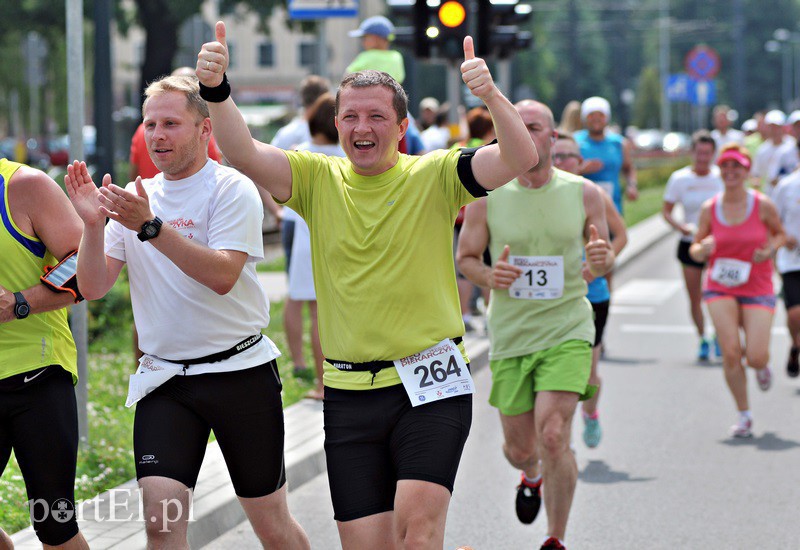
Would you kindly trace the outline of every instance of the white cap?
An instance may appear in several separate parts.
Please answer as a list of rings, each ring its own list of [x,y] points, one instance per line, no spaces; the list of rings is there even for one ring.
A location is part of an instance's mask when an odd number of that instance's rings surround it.
[[[756,131],[758,126],[757,122],[753,119],[749,119],[745,121],[744,122],[741,127],[741,130],[745,132],[752,132]]]
[[[440,103],[436,98],[430,97],[424,97],[420,102],[419,106],[420,110],[431,109],[429,110],[438,111],[440,107]]]
[[[795,123],[800,122],[800,110],[796,110],[792,112],[789,115],[786,123],[791,125]]]
[[[782,111],[778,110],[771,110],[765,115],[764,120],[765,124],[770,124],[782,126],[786,124],[786,116]]]
[[[581,117],[584,121],[590,113],[597,112],[603,113],[609,119],[611,115],[610,103],[604,98],[598,96],[594,96],[584,100],[581,106]]]

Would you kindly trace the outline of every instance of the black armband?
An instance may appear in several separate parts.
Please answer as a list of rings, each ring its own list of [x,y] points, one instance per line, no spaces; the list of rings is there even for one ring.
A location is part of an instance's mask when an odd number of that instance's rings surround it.
[[[223,73],[223,80],[217,87],[208,87],[200,83],[199,86],[199,94],[206,102],[219,103],[224,102],[231,94],[231,87],[226,75],[226,73]]]
[[[73,251],[64,258],[55,266],[46,266],[44,269],[44,275],[40,277],[41,282],[50,290],[54,292],[66,292],[71,293],[76,303],[84,300],[78,288],[76,272],[77,268],[77,251]]]
[[[462,184],[473,197],[478,198],[487,196],[488,192],[475,178],[471,165],[474,156],[478,149],[487,145],[497,143],[496,139],[490,143],[478,147],[466,148],[461,148],[461,152],[457,164],[457,174]]]

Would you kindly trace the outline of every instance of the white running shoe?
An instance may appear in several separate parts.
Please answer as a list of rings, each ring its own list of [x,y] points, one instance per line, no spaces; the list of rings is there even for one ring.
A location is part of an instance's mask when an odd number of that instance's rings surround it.
[[[738,420],[736,424],[732,426],[730,430],[731,434],[734,438],[748,438],[752,437],[752,419],[744,416],[740,415]]]
[[[766,391],[770,389],[771,385],[772,377],[769,367],[764,367],[766,368],[756,370],[756,376],[758,383],[759,387],[762,391]]]

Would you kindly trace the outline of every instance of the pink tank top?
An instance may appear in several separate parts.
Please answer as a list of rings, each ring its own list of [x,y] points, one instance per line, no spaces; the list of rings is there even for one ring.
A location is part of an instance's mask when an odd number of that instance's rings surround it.
[[[772,280],[773,262],[769,260],[758,263],[753,262],[753,253],[767,242],[769,235],[768,229],[759,216],[760,197],[758,193],[750,190],[748,194],[747,216],[744,222],[737,225],[727,224],[724,220],[721,201],[722,193],[712,199],[711,210],[711,233],[715,240],[715,248],[709,260],[705,278],[705,290],[720,292],[731,295],[748,297],[770,295],[774,294]],[[720,269],[725,264],[725,260],[733,260],[750,263],[750,272],[746,282],[742,284],[721,283],[714,279],[715,264],[721,261]],[[735,262],[727,262],[735,266],[734,270],[741,266]],[[716,277],[724,280],[724,275]]]

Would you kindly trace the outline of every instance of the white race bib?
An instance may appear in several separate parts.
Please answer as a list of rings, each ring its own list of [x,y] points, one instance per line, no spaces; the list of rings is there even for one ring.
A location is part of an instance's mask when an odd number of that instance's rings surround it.
[[[460,395],[473,394],[475,386],[470,372],[458,347],[451,339],[445,339],[430,348],[402,359],[393,362],[405,388],[412,405],[416,406]]]
[[[523,274],[513,282],[509,289],[509,296],[517,299],[540,300],[546,300],[559,298],[563,295],[564,285],[564,261],[563,256],[509,256],[508,262],[513,265],[523,270]]]
[[[168,362],[151,355],[144,354],[139,361],[139,366],[135,374],[130,375],[128,395],[126,401],[126,407],[130,407],[163,384],[175,376],[183,371],[183,366]]]
[[[613,201],[614,197],[614,193],[616,188],[616,184],[611,181],[599,181],[595,183],[603,189],[609,196]]]
[[[715,260],[711,273],[711,279],[720,284],[729,287],[734,287],[743,285],[748,281],[752,265],[750,262],[727,258],[719,258]]]

